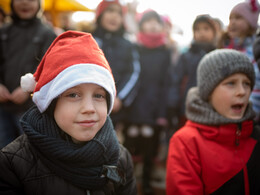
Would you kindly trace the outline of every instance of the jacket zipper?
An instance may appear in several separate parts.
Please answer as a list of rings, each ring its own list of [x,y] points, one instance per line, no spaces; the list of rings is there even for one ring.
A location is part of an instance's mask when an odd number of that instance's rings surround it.
[[[245,195],[249,195],[250,193],[249,187],[248,172],[246,164],[243,168],[244,182],[245,191]],[[238,146],[239,146],[240,142],[240,138],[242,129],[242,124],[240,123],[239,122],[238,127],[236,131],[235,145]],[[242,158],[241,157],[241,161],[243,165],[245,164]]]
[[[239,143],[240,139],[239,141],[241,135],[241,131],[242,127],[241,126],[241,122],[240,124],[239,122],[238,127],[236,131],[235,145],[238,146],[239,146],[240,142]]]

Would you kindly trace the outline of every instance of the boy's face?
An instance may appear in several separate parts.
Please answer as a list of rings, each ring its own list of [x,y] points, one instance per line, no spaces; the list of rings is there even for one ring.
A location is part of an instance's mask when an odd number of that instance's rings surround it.
[[[33,18],[37,14],[39,7],[39,0],[13,0],[13,7],[16,14],[22,19],[29,19]]]
[[[205,22],[199,22],[196,26],[194,30],[194,40],[198,42],[208,43],[212,43],[214,41],[215,35],[213,30],[210,26],[210,25]]]
[[[163,32],[163,26],[162,24],[158,22],[156,18],[151,18],[151,19],[144,21],[142,25],[142,31],[145,33],[155,33],[155,34]]]
[[[239,119],[243,117],[249,101],[249,97],[251,92],[251,82],[245,74],[239,73],[237,73],[230,76],[225,79],[219,84],[217,86],[212,93],[210,97],[210,102],[216,111],[223,116],[230,119]]]
[[[250,25],[249,24],[241,15],[234,13],[233,13],[230,15],[228,29],[228,34],[231,38],[242,37],[246,36],[249,29],[250,29]]]
[[[108,31],[113,32],[115,32],[119,30],[123,23],[123,18],[122,11],[121,7],[117,4],[110,4],[106,9],[103,14],[101,18],[101,26]]]
[[[54,112],[54,117],[56,122],[61,129],[69,135],[75,143],[79,143],[84,142],[91,140],[102,127],[106,121],[108,109],[107,108],[106,93],[105,89],[100,86],[95,84],[88,83],[86,84],[82,84],[71,88],[62,93],[57,102]]]

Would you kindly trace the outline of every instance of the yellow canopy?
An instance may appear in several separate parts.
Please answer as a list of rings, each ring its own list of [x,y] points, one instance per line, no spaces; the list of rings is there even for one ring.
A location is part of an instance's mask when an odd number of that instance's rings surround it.
[[[57,15],[61,12],[86,11],[95,11],[91,9],[90,9],[76,1],[77,0],[42,0],[43,2],[43,10],[51,13],[55,27],[57,24]],[[0,6],[4,9],[6,13],[9,13],[10,11],[10,1],[12,0],[0,0]]]
[[[65,12],[82,11],[94,11],[81,4],[75,0],[44,0],[44,6],[43,4],[44,10],[45,11],[47,11],[51,13],[52,21],[54,26],[59,26],[58,14],[61,12]]]
[[[43,9],[46,11],[53,11],[53,10],[58,12],[67,11],[94,11],[90,9],[81,4],[75,0],[42,0],[43,2]],[[2,0],[0,1],[0,5],[8,14],[10,11],[10,1],[12,0]]]
[[[2,7],[6,13],[9,13],[10,11],[10,0],[0,0],[0,7]]]
[[[43,6],[45,11],[54,11],[58,12],[69,11],[94,11],[90,9],[81,4],[75,0],[44,0],[44,6]]]

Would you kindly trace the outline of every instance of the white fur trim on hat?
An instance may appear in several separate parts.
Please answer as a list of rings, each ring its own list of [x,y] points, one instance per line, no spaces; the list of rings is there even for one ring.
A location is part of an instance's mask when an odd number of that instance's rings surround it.
[[[36,84],[35,78],[34,78],[33,74],[29,73],[25,74],[25,75],[21,77],[20,82],[21,88],[26,92],[33,92],[35,88]]]
[[[101,66],[94,64],[76,64],[78,65],[73,65],[67,68],[61,72],[52,80],[48,83],[41,87],[39,91],[34,92],[33,99],[34,102],[37,106],[40,112],[44,112],[48,107],[52,101],[54,99],[68,89],[83,83],[91,83],[99,85],[105,89],[109,93],[110,97],[110,102],[108,114],[112,111],[115,96],[116,92],[114,80],[112,74],[105,68]]]

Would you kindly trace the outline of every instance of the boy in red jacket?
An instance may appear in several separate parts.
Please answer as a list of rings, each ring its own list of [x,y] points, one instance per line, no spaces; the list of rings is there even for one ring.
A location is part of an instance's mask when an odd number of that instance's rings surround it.
[[[198,83],[197,87],[191,88],[188,94],[186,104],[186,115],[188,119],[184,127],[175,133],[171,139],[169,149],[167,165],[167,194],[172,195],[176,195],[183,194],[187,195],[216,194],[260,194],[260,188],[258,183],[260,176],[260,170],[259,166],[260,160],[259,152],[260,148],[258,140],[257,131],[259,132],[259,127],[253,125],[253,119],[255,114],[249,101],[249,97],[253,88],[255,81],[255,76],[253,66],[247,56],[237,51],[228,49],[215,50],[204,56],[199,65],[197,72]]]

